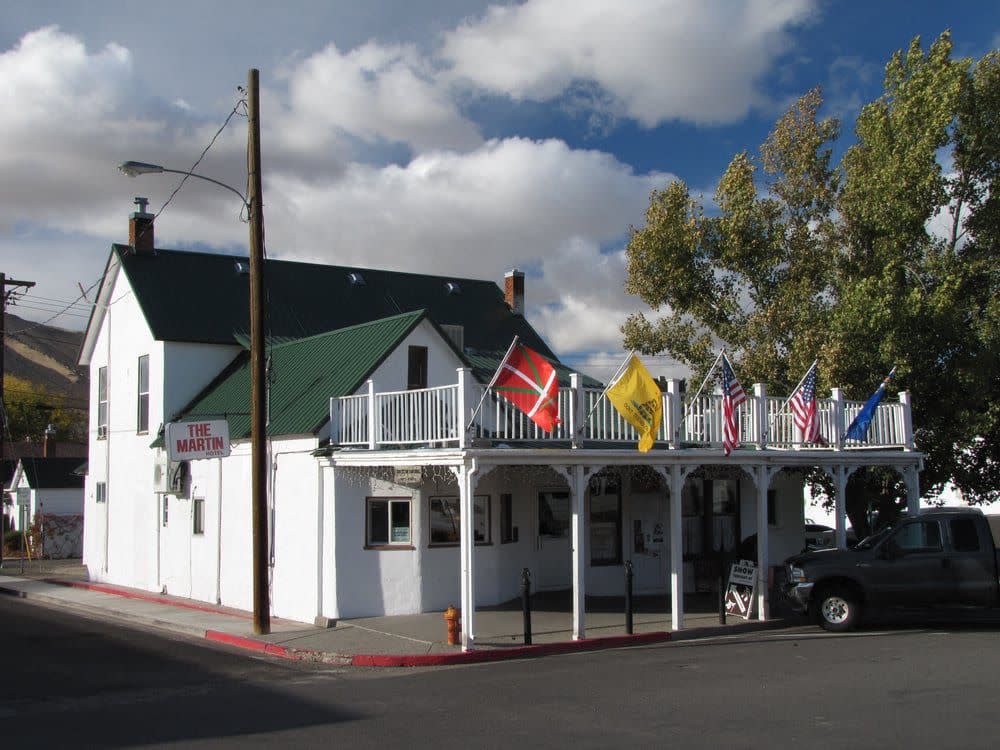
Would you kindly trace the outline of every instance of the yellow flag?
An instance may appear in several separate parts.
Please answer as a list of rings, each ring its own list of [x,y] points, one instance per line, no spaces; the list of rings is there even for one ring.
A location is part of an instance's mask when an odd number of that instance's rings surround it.
[[[652,448],[662,417],[662,400],[660,390],[640,360],[633,355],[625,371],[618,381],[606,391],[606,395],[619,412],[640,434],[638,449],[642,452],[647,452]]]

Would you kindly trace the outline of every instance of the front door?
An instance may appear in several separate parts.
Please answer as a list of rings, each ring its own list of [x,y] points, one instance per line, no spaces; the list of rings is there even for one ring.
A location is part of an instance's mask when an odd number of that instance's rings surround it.
[[[571,587],[571,500],[569,490],[549,490],[538,492],[537,519],[538,569],[535,577],[538,589],[563,589]]]
[[[191,534],[192,530],[191,503],[187,498],[164,494],[161,496],[161,533],[160,537],[161,547],[160,553],[162,584],[168,594],[187,597],[191,595]]]
[[[667,550],[665,520],[666,501],[662,494],[632,495],[630,503],[632,512],[629,539],[630,556],[634,574],[633,584],[635,592],[657,592],[665,590],[665,583]]]

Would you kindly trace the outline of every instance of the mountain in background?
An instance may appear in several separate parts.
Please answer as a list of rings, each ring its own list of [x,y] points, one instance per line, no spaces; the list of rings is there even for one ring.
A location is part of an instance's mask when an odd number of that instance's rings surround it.
[[[77,408],[85,420],[89,394],[89,375],[87,369],[78,370],[76,363],[84,333],[30,322],[8,312],[4,318],[5,373],[42,387],[49,393],[63,396],[67,407]]]

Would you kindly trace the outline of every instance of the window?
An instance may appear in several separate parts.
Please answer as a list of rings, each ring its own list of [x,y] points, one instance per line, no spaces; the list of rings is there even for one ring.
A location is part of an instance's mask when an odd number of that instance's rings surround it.
[[[517,528],[513,526],[512,501],[512,495],[508,493],[500,494],[500,544],[517,542]]]
[[[107,486],[105,482],[97,482],[95,488],[95,503],[106,503],[107,499]]]
[[[981,548],[977,528],[975,522],[971,519],[954,519],[949,521],[949,528],[953,547],[955,551],[962,552],[980,552]]]
[[[457,545],[461,540],[460,502],[458,497],[431,497],[430,502],[430,545]],[[477,544],[487,544],[491,543],[490,512],[490,497],[486,495],[477,495],[473,497],[474,539]]]
[[[162,497],[162,515],[161,524],[164,528],[168,526],[168,496],[164,494],[160,497]]]
[[[410,512],[410,498],[370,498],[366,500],[367,506],[366,512],[367,524],[366,547],[383,547],[402,546],[409,547],[411,543]]]
[[[622,560],[621,530],[622,518],[621,481],[618,475],[597,475],[590,480],[590,544],[592,565],[619,565]]]
[[[98,415],[97,419],[98,439],[102,439],[107,437],[108,425],[108,388],[107,367],[101,367],[98,371]]]
[[[942,550],[939,524],[935,521],[923,521],[904,525],[893,535],[889,543],[899,552],[906,553],[933,552]]]
[[[546,491],[540,492],[538,506],[539,536],[558,538],[567,538],[569,533],[571,512],[569,491]]]
[[[193,501],[192,511],[193,521],[193,534],[198,535],[204,535],[204,498],[194,498]]]
[[[138,358],[138,386],[137,409],[137,433],[148,433],[149,421],[149,355],[143,355]]]
[[[408,349],[408,390],[427,388],[428,384],[428,351],[427,347],[417,346],[410,346]]]

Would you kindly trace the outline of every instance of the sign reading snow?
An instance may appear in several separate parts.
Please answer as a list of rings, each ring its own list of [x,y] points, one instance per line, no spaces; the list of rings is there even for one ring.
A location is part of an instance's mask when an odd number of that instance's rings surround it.
[[[179,461],[230,456],[230,448],[228,424],[227,420],[212,420],[208,421],[172,423],[166,424],[166,443],[169,460]]]

